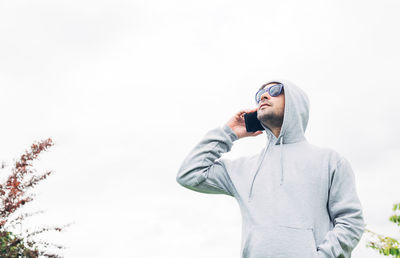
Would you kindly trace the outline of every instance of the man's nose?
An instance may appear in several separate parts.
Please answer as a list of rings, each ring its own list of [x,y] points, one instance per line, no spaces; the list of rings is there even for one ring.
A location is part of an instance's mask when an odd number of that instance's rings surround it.
[[[271,99],[271,96],[267,93],[269,92],[265,92],[261,95],[260,100],[262,100],[263,98],[270,99]]]

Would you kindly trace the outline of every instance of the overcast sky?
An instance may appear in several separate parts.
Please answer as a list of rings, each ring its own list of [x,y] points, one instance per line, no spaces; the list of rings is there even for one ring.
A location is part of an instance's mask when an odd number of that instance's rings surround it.
[[[310,119],[305,136],[310,143],[335,149],[350,161],[356,177],[358,194],[362,203],[367,228],[400,239],[399,228],[389,221],[393,204],[400,201],[399,175],[400,151],[400,110],[399,44],[400,4],[398,0],[358,1],[231,1],[216,0],[128,1],[73,1],[26,1],[0,1],[0,72],[2,131],[0,135],[0,159],[10,164],[35,141],[51,137],[55,143],[34,165],[38,172],[53,170],[53,174],[36,188],[36,199],[24,207],[24,211],[46,210],[44,214],[35,215],[26,223],[30,226],[74,224],[65,231],[51,234],[51,241],[69,247],[61,252],[65,257],[234,258],[240,256],[241,214],[235,199],[224,195],[201,194],[182,187],[175,181],[179,166],[188,153],[209,130],[222,125],[240,109],[254,108],[254,94],[262,83],[276,77],[286,78],[305,90],[310,98]],[[226,156],[232,158],[259,152],[267,142],[266,134],[255,137],[240,139]],[[365,248],[366,233],[351,256],[355,258],[380,257],[375,250]]]

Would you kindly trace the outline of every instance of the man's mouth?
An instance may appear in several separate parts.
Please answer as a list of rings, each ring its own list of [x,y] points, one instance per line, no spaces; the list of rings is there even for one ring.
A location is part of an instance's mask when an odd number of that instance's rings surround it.
[[[269,104],[265,103],[266,104],[262,104],[260,107],[260,109],[265,106],[271,106]]]

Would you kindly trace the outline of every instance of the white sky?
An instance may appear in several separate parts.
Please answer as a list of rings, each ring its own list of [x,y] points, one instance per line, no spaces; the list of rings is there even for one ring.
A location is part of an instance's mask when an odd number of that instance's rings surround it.
[[[254,94],[262,83],[273,77],[285,77],[301,87],[309,94],[311,108],[306,137],[313,144],[333,148],[350,160],[356,176],[358,193],[362,203],[367,227],[378,232],[400,238],[398,228],[388,220],[393,203],[399,202],[398,174],[400,149],[399,120],[400,96],[398,70],[400,37],[398,31],[400,2],[396,0],[366,1],[224,1],[220,0],[128,1],[0,1],[0,77],[2,129],[0,136],[0,159],[10,163],[35,141],[51,137],[56,144],[34,164],[38,172],[53,170],[53,174],[36,188],[36,199],[25,207],[24,211],[46,210],[44,214],[36,215],[29,220],[29,226],[74,224],[65,231],[52,234],[51,241],[69,247],[61,253],[67,257],[240,258],[241,214],[235,200],[229,196],[202,194],[183,188],[175,180],[179,166],[188,153],[207,131],[223,124],[240,109],[254,107]],[[259,152],[266,142],[266,135],[238,140],[226,156],[237,157],[246,154]],[[380,257],[377,252],[365,247],[365,235],[353,253],[353,258]]]

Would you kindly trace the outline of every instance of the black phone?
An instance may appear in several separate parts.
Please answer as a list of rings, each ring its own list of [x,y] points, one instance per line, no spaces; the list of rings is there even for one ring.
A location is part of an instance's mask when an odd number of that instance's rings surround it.
[[[257,132],[255,131],[265,130],[260,121],[258,120],[257,115],[257,111],[253,112],[244,114],[245,123],[247,132]]]

